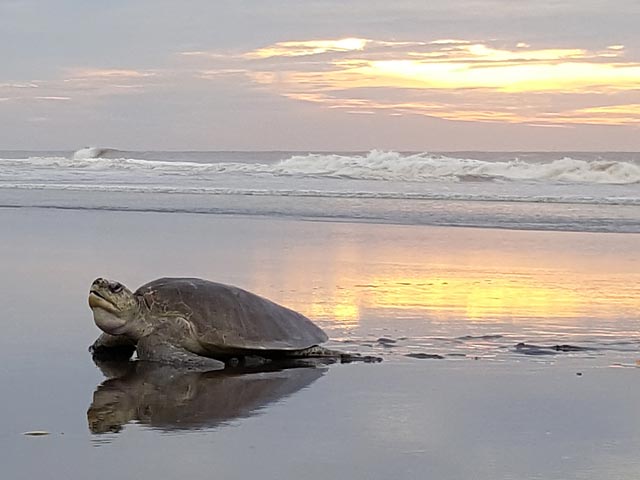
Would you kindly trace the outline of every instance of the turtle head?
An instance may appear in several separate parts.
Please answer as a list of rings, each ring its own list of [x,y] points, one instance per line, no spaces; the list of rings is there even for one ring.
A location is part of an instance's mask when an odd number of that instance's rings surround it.
[[[139,302],[132,292],[121,283],[107,280],[102,278],[97,278],[91,285],[88,299],[89,305],[93,312],[95,323],[100,329],[109,334],[116,335],[120,335],[130,333],[129,331],[139,316]]]

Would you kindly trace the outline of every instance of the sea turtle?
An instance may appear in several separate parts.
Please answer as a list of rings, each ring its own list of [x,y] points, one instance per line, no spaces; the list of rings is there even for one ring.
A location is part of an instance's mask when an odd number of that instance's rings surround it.
[[[195,278],[162,278],[145,284],[133,293],[121,283],[99,278],[92,283],[88,299],[97,326],[104,332],[90,348],[94,355],[123,350],[129,357],[136,350],[139,359],[210,369],[221,369],[248,358],[266,359],[308,357],[335,358],[343,361],[362,360],[379,362],[378,358],[347,354],[318,346],[328,340],[328,336],[305,316],[240,288]]]

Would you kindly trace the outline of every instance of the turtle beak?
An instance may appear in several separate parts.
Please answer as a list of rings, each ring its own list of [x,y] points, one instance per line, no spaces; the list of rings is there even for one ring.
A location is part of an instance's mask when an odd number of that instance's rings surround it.
[[[115,284],[102,278],[98,278],[91,284],[88,301],[90,308],[101,308],[110,312],[116,312],[119,310],[110,298],[110,294],[115,292],[114,284],[121,288],[117,291],[122,291],[123,287],[121,284]]]
[[[108,311],[113,312],[117,312],[118,310],[112,302],[105,298],[98,292],[94,291],[90,291],[88,299],[89,306],[93,309],[96,308],[101,308]]]

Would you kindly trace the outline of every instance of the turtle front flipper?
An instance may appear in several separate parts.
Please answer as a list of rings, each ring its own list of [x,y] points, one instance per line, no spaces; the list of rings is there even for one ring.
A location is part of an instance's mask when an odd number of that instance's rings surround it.
[[[128,337],[121,335],[111,335],[103,332],[89,348],[90,351],[94,359],[99,360],[127,360],[132,356],[136,348],[136,342]]]
[[[150,335],[139,340],[137,347],[137,352],[139,360],[156,362],[183,367],[193,370],[206,371],[225,369],[225,363],[215,359],[195,354],[179,346],[167,342],[165,338],[154,335]]]

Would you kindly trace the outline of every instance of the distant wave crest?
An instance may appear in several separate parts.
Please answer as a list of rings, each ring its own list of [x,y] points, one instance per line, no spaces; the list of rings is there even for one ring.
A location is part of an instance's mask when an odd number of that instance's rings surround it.
[[[85,147],[74,152],[72,156],[73,160],[79,160],[100,158],[109,152],[114,151],[111,149],[95,147]]]

